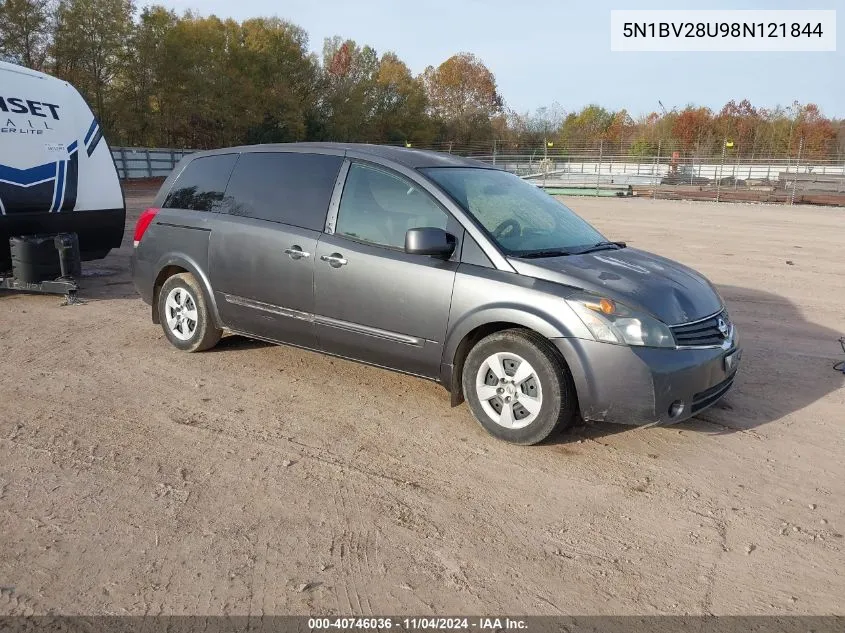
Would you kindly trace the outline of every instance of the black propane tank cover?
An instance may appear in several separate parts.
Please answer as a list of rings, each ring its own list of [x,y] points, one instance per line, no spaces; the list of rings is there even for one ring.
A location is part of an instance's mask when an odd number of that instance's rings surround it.
[[[58,278],[61,273],[59,254],[56,248],[53,235],[29,235],[13,237],[9,239],[12,261],[13,275],[18,281],[34,284]]]

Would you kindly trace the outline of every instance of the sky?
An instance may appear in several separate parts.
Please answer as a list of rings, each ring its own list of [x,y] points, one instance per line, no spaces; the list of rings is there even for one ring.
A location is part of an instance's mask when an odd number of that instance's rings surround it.
[[[243,19],[260,16],[279,16],[306,29],[311,49],[320,54],[324,38],[339,35],[373,47],[379,54],[394,50],[416,75],[430,65],[438,65],[457,52],[475,53],[492,71],[507,105],[521,113],[557,103],[568,113],[593,102],[612,110],[625,108],[634,116],[660,110],[659,100],[668,109],[694,104],[717,110],[729,100],[748,98],[755,107],[789,106],[795,101],[818,104],[826,116],[845,117],[845,49],[840,27],[845,10],[845,0],[814,0],[810,7],[799,1],[710,0],[704,8],[700,2],[653,0],[648,2],[537,0],[219,0],[137,0],[140,7],[157,3],[180,12],[190,9],[202,14]],[[610,51],[610,9],[703,9],[837,9],[837,52],[767,53],[625,53]]]

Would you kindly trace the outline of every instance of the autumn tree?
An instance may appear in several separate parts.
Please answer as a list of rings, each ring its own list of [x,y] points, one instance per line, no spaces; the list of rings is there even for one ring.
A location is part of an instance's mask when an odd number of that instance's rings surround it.
[[[627,110],[623,109],[614,113],[608,126],[604,134],[603,139],[613,146],[618,146],[620,147],[628,141],[629,137],[633,130],[634,123]]]
[[[437,67],[430,66],[424,71],[422,79],[427,93],[430,114],[442,121],[445,136],[459,143],[468,144],[473,141],[488,140],[492,135],[491,118],[502,112],[503,101],[498,91],[494,75],[477,57],[468,53],[461,53],[451,57]]]
[[[367,140],[375,109],[376,87],[379,69],[379,63],[376,51],[368,46],[359,47],[353,40],[344,40],[337,36],[324,41],[322,68],[323,70],[321,112],[324,118],[323,133],[327,139],[345,141],[362,141]]]
[[[661,139],[658,138],[658,132],[657,127],[662,118],[656,112],[652,112],[647,115],[643,115],[637,118],[634,124],[633,139],[630,147],[628,151],[629,155],[640,158],[648,156],[655,156],[658,152],[661,146]]]
[[[46,71],[74,84],[91,104],[114,145],[210,148],[236,144],[318,140],[358,141],[445,147],[457,152],[534,152],[552,140],[555,150],[619,153],[639,157],[668,156],[675,151],[701,159],[717,159],[726,148],[731,158],[797,157],[799,146],[806,160],[839,159],[845,154],[845,127],[841,119],[828,119],[814,103],[760,108],[745,99],[732,100],[716,111],[692,105],[634,116],[625,109],[613,111],[595,103],[566,114],[558,103],[520,114],[505,106],[492,72],[474,54],[460,53],[416,76],[393,51],[379,55],[372,47],[337,36],[325,40],[321,56],[311,53],[306,31],[280,18],[255,18],[243,21],[175,12],[154,4],[136,12],[133,0],[0,0],[0,59]],[[724,145],[725,138],[734,142],[731,150]]]
[[[711,134],[710,130],[713,118],[710,109],[703,107],[695,107],[690,105],[676,115],[672,125],[671,134],[679,145],[679,149],[686,153],[694,152],[698,153],[708,147]]]
[[[725,105],[716,117],[714,122],[716,133],[719,139],[727,139],[734,142],[734,151],[741,155],[750,155],[754,154],[755,144],[759,130],[759,114],[746,98],[738,103],[732,100]]]
[[[52,33],[52,16],[55,10],[53,0],[6,0],[0,3],[0,59],[19,64],[37,70],[44,70],[48,46]]]
[[[823,158],[829,155],[831,149],[836,146],[837,132],[832,122],[824,117],[817,105],[811,103],[802,107],[797,119],[793,136],[792,146],[789,152],[796,153],[799,148],[804,156],[809,159]]]

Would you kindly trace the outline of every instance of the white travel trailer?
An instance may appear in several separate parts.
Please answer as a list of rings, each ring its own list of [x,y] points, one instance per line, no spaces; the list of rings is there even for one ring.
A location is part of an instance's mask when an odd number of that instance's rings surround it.
[[[98,122],[79,92],[66,81],[12,64],[0,62],[0,281],[6,275],[8,288],[8,271],[13,268],[16,241],[32,236],[50,237],[59,234],[74,236],[74,252],[78,241],[78,251],[82,261],[104,258],[112,248],[119,247],[123,237],[125,218],[125,202],[113,159]]]

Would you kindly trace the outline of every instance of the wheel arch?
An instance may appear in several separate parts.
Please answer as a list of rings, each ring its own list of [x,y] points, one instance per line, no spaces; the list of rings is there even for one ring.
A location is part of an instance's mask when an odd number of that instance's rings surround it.
[[[527,311],[523,308],[494,307],[480,311],[468,316],[451,328],[446,341],[441,368],[441,382],[451,394],[451,403],[453,407],[462,403],[464,399],[461,377],[465,361],[469,352],[479,341],[493,333],[509,329],[521,329],[531,331],[547,339],[565,337],[574,335],[565,325],[543,315]],[[561,361],[566,363],[565,359],[561,356]]]
[[[158,302],[161,288],[167,279],[174,275],[187,272],[192,274],[198,281],[203,292],[213,320],[217,327],[222,327],[221,321],[209,279],[198,265],[188,256],[172,254],[161,258],[155,267],[156,273],[153,289],[153,296],[151,308],[152,319],[155,324],[161,323],[158,313]]]

